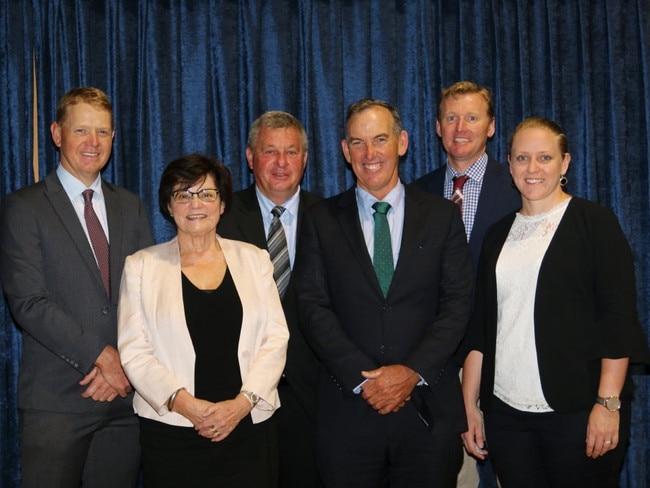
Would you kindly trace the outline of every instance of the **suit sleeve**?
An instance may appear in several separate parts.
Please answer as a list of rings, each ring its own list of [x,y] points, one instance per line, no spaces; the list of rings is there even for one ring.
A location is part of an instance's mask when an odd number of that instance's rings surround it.
[[[289,333],[277,288],[273,276],[273,267],[267,252],[256,250],[257,261],[255,266],[248,270],[249,276],[257,281],[256,285],[260,290],[258,299],[264,303],[263,309],[267,312],[262,322],[255,325],[255,330],[260,337],[259,342],[252,337],[248,338],[247,343],[259,343],[255,350],[252,360],[243,379],[242,390],[252,391],[259,395],[262,400],[255,408],[266,410],[272,410],[276,404],[277,386],[282,374],[285,364]],[[242,340],[244,334],[242,330]]]
[[[451,208],[446,219],[440,218],[436,225],[437,232],[444,232],[440,253],[439,293],[437,297],[431,297],[437,304],[435,315],[427,327],[419,342],[415,344],[405,364],[419,373],[430,386],[435,385],[456,352],[466,332],[470,309],[473,280],[472,262],[464,228],[460,215],[456,208]]]
[[[51,241],[59,237],[50,233],[55,224],[42,222],[41,207],[18,194],[8,195],[2,206],[0,221],[0,270],[4,291],[14,318],[21,328],[35,340],[55,355],[65,360],[82,375],[89,373],[97,357],[106,345],[106,341],[97,335],[89,324],[80,323],[62,308],[53,297],[54,293],[53,287],[57,287],[56,293],[76,294],[78,304],[91,302],[87,297],[92,291],[77,288],[73,272],[61,273],[57,276],[47,275],[46,266],[45,246],[54,247]],[[57,267],[72,266],[69,262],[56,263]]]
[[[593,237],[590,241],[594,247],[594,283],[597,309],[596,330],[599,337],[602,350],[598,352],[597,357],[611,358],[630,357],[632,362],[644,363],[648,361],[647,343],[637,318],[636,307],[636,286],[633,257],[629,245],[614,213],[609,209],[603,208],[599,216],[591,219],[594,224],[592,228]]]

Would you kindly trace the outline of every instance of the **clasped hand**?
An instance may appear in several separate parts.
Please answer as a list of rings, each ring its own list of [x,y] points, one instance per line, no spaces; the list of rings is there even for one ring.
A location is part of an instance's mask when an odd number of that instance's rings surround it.
[[[193,397],[184,390],[179,393],[175,403],[174,410],[187,418],[191,421],[199,435],[209,439],[213,442],[220,442],[229,436],[243,418],[250,412],[251,408],[249,401],[240,395],[232,399],[214,403]]]
[[[79,383],[82,386],[87,386],[86,390],[80,395],[84,398],[89,398],[99,402],[111,402],[118,396],[125,398],[132,390],[131,385],[122,368],[118,351],[111,346],[107,345],[96,359],[95,366]]]
[[[361,396],[367,403],[381,415],[399,411],[411,398],[411,394],[420,379],[417,373],[408,367],[401,365],[390,365],[381,367],[371,371],[362,371],[361,373],[366,380],[363,384]]]

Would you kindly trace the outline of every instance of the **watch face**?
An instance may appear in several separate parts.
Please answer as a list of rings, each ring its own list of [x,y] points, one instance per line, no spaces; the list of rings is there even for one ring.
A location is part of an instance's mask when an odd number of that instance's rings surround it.
[[[605,400],[605,406],[611,411],[616,411],[620,409],[621,403],[619,398],[615,397],[611,397],[606,399]]]

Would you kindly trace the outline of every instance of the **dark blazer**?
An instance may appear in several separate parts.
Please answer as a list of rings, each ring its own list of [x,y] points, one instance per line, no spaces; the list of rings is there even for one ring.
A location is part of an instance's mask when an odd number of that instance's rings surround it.
[[[610,209],[573,196],[542,261],[536,288],[534,317],[536,345],[542,388],[549,405],[556,411],[573,411],[591,408],[597,395],[601,358],[631,357],[633,361],[647,361],[647,346],[637,318],[634,267],[631,251],[614,213]],[[476,305],[467,339],[466,350],[478,350],[484,353],[480,396],[482,409],[489,412],[493,388],[497,317],[497,310],[495,265],[515,217],[514,213],[492,227],[486,237],[477,280]]]
[[[477,267],[482,244],[485,234],[490,226],[508,214],[517,210],[521,207],[521,198],[519,193],[513,185],[507,166],[488,156],[488,161],[482,184],[477,210],[469,242],[472,254],[474,269]],[[415,181],[413,185],[425,191],[439,195],[444,197],[444,186],[446,170],[446,165],[443,166]]]
[[[301,324],[305,336],[322,362],[319,386],[319,432],[339,434],[373,428],[381,418],[353,389],[363,381],[361,370],[371,370],[384,365],[403,364],[418,372],[429,385],[416,387],[432,415],[434,433],[458,433],[466,430],[466,425],[457,368],[450,360],[466,330],[472,285],[471,259],[462,222],[456,206],[448,201],[406,186],[403,237],[395,273],[386,298],[382,295],[364,239],[359,219],[354,188],[311,207],[302,228],[300,251],[294,273],[298,290]],[[407,414],[418,415],[409,401],[397,416],[404,410]]]
[[[316,400],[316,382],[318,367],[318,362],[310,346],[306,343],[298,325],[297,304],[294,281],[292,276],[282,302],[283,307],[290,333],[285,370],[285,375],[291,389],[300,402],[306,414],[315,422]],[[255,190],[255,184],[246,189],[235,193],[230,207],[219,223],[217,232],[221,237],[246,241],[266,250],[267,246],[266,236],[261,213]],[[306,209],[322,198],[312,193],[301,190],[299,200],[297,235],[299,235]]]
[[[117,408],[131,408],[131,396],[105,403],[84,399],[79,395],[87,388],[77,383],[94,368],[94,362],[107,344],[117,348],[117,332],[116,315],[122,269],[126,256],[153,243],[147,218],[141,201],[135,194],[103,181],[102,188],[105,199],[109,231],[112,298],[107,297],[91,247],[72,205],[55,172],[51,172],[41,182],[8,195],[3,203],[0,221],[0,272],[6,297],[15,321],[23,331],[22,356],[19,383],[19,408],[71,413],[93,412],[99,414]]]

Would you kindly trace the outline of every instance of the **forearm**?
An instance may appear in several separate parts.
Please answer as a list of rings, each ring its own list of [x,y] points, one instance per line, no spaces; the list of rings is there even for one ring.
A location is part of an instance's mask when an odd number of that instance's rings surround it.
[[[613,396],[619,396],[623,388],[629,363],[629,358],[612,359],[604,358],[601,361],[601,372],[598,392],[598,396],[605,398]]]
[[[472,350],[467,356],[463,364],[462,377],[462,388],[465,407],[468,411],[472,408],[476,408],[478,403],[480,392],[480,384],[483,355],[480,351]]]

